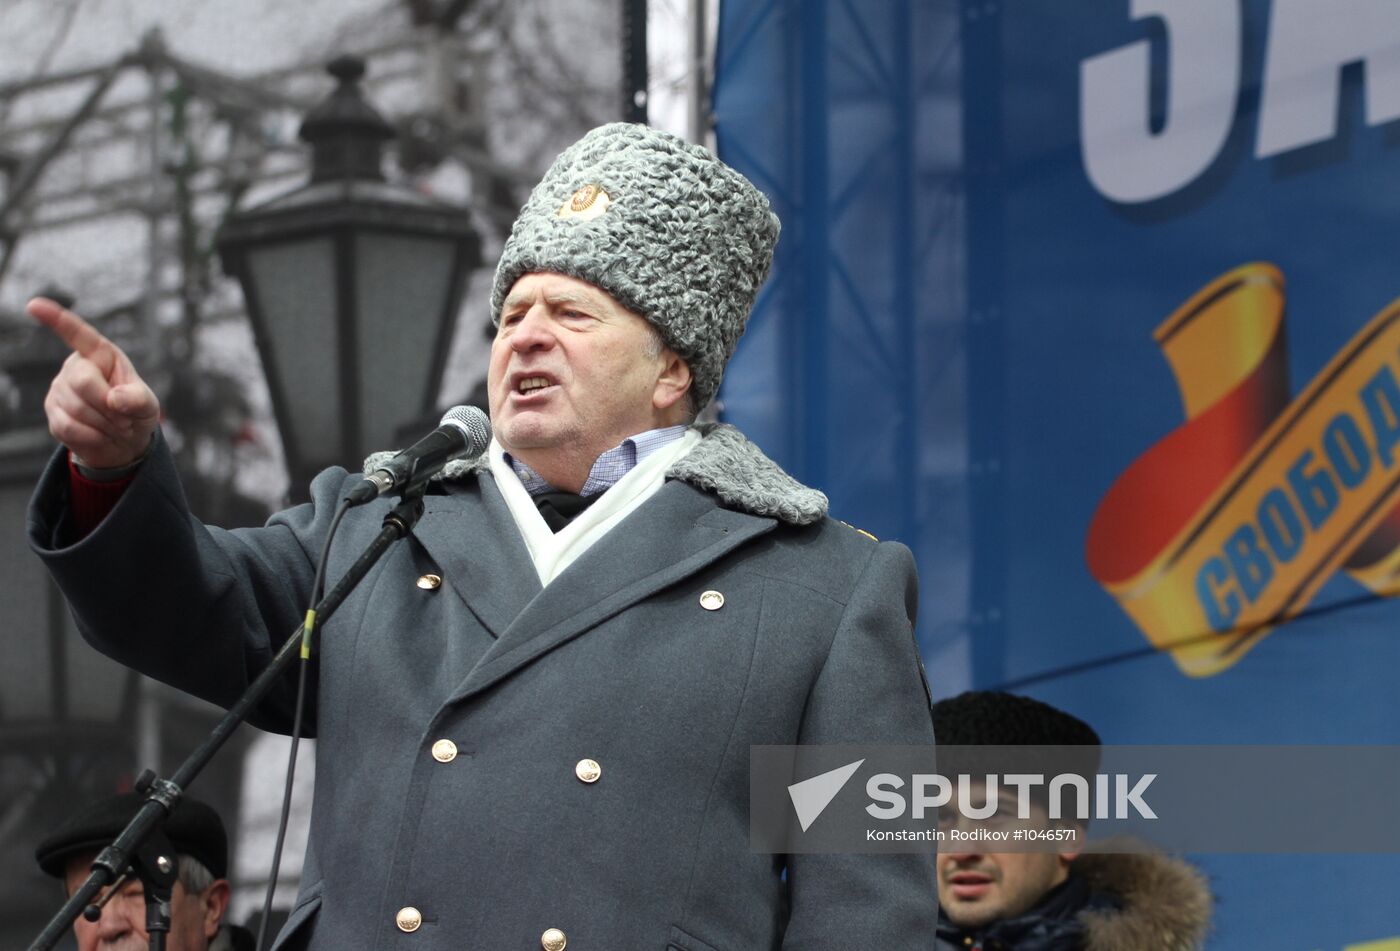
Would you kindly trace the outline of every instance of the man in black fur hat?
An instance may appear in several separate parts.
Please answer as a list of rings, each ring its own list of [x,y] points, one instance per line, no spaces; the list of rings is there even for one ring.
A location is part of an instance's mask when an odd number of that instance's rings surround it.
[[[961,844],[940,850],[936,864],[940,909],[936,948],[945,951],[1137,951],[1148,948],[1174,951],[1200,948],[1208,930],[1212,900],[1203,876],[1186,862],[1154,854],[1083,854],[1076,851],[990,853]],[[1090,726],[1074,716],[1034,699],[996,691],[972,691],[934,704],[933,713],[940,749],[994,746],[1039,747],[1084,747],[1097,763],[1098,735]],[[1031,819],[1043,826],[1051,824],[1045,804],[1031,801]]]

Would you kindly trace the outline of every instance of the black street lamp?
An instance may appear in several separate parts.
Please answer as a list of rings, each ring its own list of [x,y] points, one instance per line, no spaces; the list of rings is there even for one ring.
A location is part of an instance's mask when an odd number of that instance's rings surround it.
[[[0,549],[0,603],[5,605],[5,629],[0,636],[6,663],[0,665],[0,731],[6,750],[26,748],[28,738],[42,736],[47,743],[61,733],[66,741],[128,744],[136,675],[93,651],[80,639],[65,603],[40,561],[29,552],[18,527],[24,525],[27,503],[55,445],[44,423],[42,399],[68,350],[47,332],[27,331],[19,341],[7,346],[0,376],[4,378],[5,404],[0,415],[0,522],[16,529]]]
[[[294,496],[304,497],[307,479],[329,463],[353,466],[369,451],[391,447],[402,423],[432,414],[467,276],[480,260],[479,240],[465,209],[450,207],[406,187],[387,182],[381,170],[382,146],[395,132],[360,93],[364,61],[346,55],[328,65],[339,86],[305,117],[299,135],[313,147],[311,181],[284,195],[228,216],[216,240],[225,270],[241,283],[282,436]]]

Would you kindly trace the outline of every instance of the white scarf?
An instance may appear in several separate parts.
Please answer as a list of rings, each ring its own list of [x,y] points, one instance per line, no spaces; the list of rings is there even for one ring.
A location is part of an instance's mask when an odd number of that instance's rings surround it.
[[[546,586],[664,484],[666,472],[701,440],[700,434],[693,428],[683,436],[651,453],[557,533],[552,532],[540,514],[533,500],[504,456],[504,450],[493,437],[488,452],[491,472],[531,556],[542,585]]]

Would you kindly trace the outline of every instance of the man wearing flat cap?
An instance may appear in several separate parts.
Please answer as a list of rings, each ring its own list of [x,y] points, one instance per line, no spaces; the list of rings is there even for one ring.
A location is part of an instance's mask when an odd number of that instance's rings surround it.
[[[170,903],[170,927],[165,946],[170,951],[251,951],[252,935],[224,923],[230,892],[227,876],[228,847],[224,827],[217,813],[202,802],[184,798],[173,810],[161,829],[176,852],[177,872]],[[36,849],[35,857],[42,871],[63,881],[66,894],[71,895],[86,881],[97,854],[113,842],[139,810],[145,798],[133,792],[107,797],[80,810],[45,838]],[[100,917],[94,922],[80,916],[73,925],[78,951],[144,951],[149,947],[143,885],[134,876],[117,884],[117,893],[102,904]]]
[[[600,949],[927,948],[936,920],[931,855],[762,855],[747,845],[751,745],[932,743],[932,724],[912,630],[917,589],[911,553],[828,518],[826,496],[793,480],[734,428],[693,422],[715,392],[770,266],[779,226],[762,193],[706,150],[640,125],[615,124],[596,129],[561,154],[524,206],[501,256],[491,300],[497,327],[487,376],[495,438],[482,458],[451,463],[432,486],[412,540],[393,549],[321,631],[311,704],[318,741],[315,799],[301,893],[279,940],[284,948]],[[359,477],[331,469],[313,481],[311,503],[278,514],[262,530],[217,531],[190,518],[157,424],[159,405],[124,355],[73,314],[40,300],[29,311],[75,349],[48,397],[51,432],[65,445],[43,480],[31,513],[31,541],[62,586],[89,641],[113,657],[217,703],[230,704],[300,620],[335,503]],[[338,577],[379,530],[388,499],[357,509],[340,527],[328,574]],[[292,709],[291,683],[261,707],[260,725],[286,730]]]

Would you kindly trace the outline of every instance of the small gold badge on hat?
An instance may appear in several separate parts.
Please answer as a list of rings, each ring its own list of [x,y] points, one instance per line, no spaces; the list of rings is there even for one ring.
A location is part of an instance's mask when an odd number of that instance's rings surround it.
[[[559,209],[556,215],[560,218],[587,221],[595,219],[603,214],[610,203],[610,196],[599,185],[590,183],[578,189]]]

